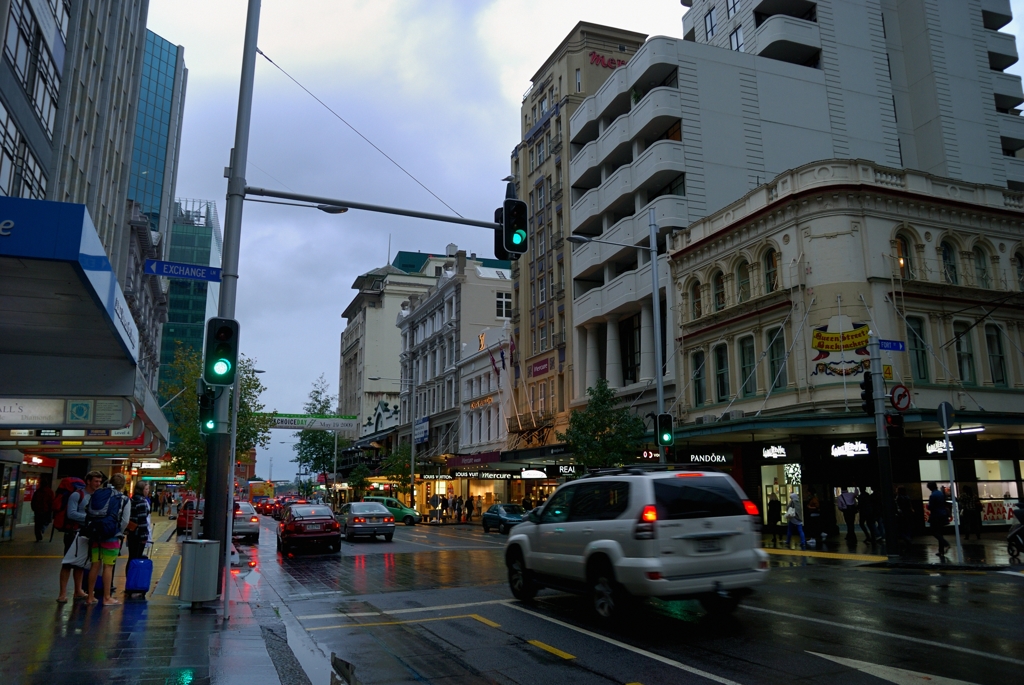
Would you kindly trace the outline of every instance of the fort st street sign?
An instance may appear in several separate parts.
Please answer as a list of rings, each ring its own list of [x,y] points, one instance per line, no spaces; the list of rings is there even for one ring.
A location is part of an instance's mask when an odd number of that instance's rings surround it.
[[[221,269],[214,267],[147,259],[144,266],[144,271],[148,274],[172,278],[216,282],[221,282]]]

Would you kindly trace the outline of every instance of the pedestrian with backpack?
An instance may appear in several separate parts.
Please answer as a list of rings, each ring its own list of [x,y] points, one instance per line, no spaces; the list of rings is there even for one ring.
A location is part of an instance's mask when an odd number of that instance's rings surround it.
[[[806,549],[806,541],[803,522],[802,508],[798,493],[794,491],[790,495],[790,501],[786,512],[787,520],[787,533],[785,543],[788,549],[794,530],[798,532],[802,549]]]
[[[54,493],[51,487],[51,476],[41,476],[39,485],[31,497],[31,508],[34,514],[34,529],[36,542],[41,542],[46,528],[51,523],[53,514]]]
[[[86,510],[92,495],[102,484],[103,474],[98,471],[93,471],[87,474],[84,481],[74,478],[64,478],[59,485],[55,499],[55,514],[54,525],[64,532],[64,558],[60,574],[60,591],[56,602],[64,604],[67,600],[66,589],[69,578],[74,574],[75,599],[84,599],[88,596],[82,588],[84,573],[89,563],[89,540],[80,532],[86,521]],[[69,554],[74,545],[75,553]],[[78,487],[78,483],[82,483],[82,487]]]
[[[112,597],[111,590],[114,568],[119,552],[123,535],[130,521],[131,509],[128,498],[121,492],[125,484],[124,474],[118,473],[113,475],[107,485],[93,493],[86,511],[86,522],[83,533],[90,539],[91,565],[87,587],[94,588],[102,567],[104,605],[112,605],[121,603]],[[89,605],[97,602],[90,590]]]

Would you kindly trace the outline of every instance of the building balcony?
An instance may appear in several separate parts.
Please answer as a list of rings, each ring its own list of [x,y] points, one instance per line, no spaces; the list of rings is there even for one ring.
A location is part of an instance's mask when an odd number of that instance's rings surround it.
[[[999,123],[1000,138],[1003,149],[1008,150],[1016,151],[1024,147],[1024,117],[1014,114],[1009,114],[999,113],[997,116]]]
[[[1015,36],[992,30],[986,30],[987,49],[990,67],[992,69],[1001,72],[1018,61],[1018,55],[1015,42]]]
[[[755,32],[754,41],[759,56],[796,64],[805,64],[812,60],[821,50],[821,41],[819,28],[817,23],[780,14],[767,18]]]
[[[1004,157],[1007,180],[1016,183],[1018,188],[1024,188],[1024,159],[1016,157]],[[1018,209],[1024,209],[1024,206],[1016,207]]]
[[[597,139],[599,134],[598,122],[600,118],[614,119],[630,110],[630,91],[638,84],[646,88],[652,83],[660,83],[678,69],[678,39],[661,36],[649,39],[630,59],[627,65],[616,70],[594,95],[587,98],[577,109],[570,120],[570,142],[577,145],[583,145]]]
[[[564,189],[563,184],[560,182],[552,185],[551,190],[551,201],[557,201],[562,197]]]
[[[607,316],[639,311],[638,301],[650,297],[652,290],[650,262],[634,270],[623,273],[603,286],[592,289],[573,302],[573,320],[576,326],[590,323],[604,323]],[[670,287],[668,262],[665,254],[658,257],[659,282]]]
[[[648,217],[649,209],[654,208],[656,220],[659,229],[672,228],[685,228],[690,222],[686,197],[666,195],[658,198],[649,203],[633,216],[622,219],[599,237],[603,240],[646,248],[649,241],[649,228]],[[592,242],[575,247],[572,257],[572,274],[574,278],[586,277],[599,272],[607,261],[623,258],[630,249],[596,242]]]
[[[563,143],[563,136],[559,134],[552,138],[550,145],[549,154],[553,155],[561,150]]]
[[[994,30],[998,30],[1012,21],[1012,12],[1010,0],[981,0],[983,22],[986,29]]]
[[[563,234],[559,231],[552,235],[552,247],[555,249],[560,249],[564,243],[565,239]]]
[[[519,325],[521,318],[520,312],[518,308],[514,308],[512,314],[511,320],[513,325]]]
[[[1009,73],[998,73],[993,73],[993,88],[995,97],[996,107],[1003,109],[1012,109],[1024,102],[1024,89],[1022,89],[1022,84],[1021,77],[1017,75]]]
[[[608,164],[615,166],[630,162],[632,157],[632,143],[635,139],[654,137],[661,134],[674,122],[680,120],[681,110],[680,95],[678,89],[665,87],[655,89],[646,94],[633,108],[628,115],[619,116],[597,139],[587,144],[573,159],[570,165],[570,182],[572,186],[594,187],[600,182],[600,165]]]
[[[554,295],[554,300],[560,301],[564,299],[565,294],[565,290],[564,285],[557,285]]]
[[[654,143],[632,164],[622,166],[607,178],[602,185],[587,192],[572,206],[571,221],[571,232],[594,232],[593,225],[600,222],[600,215],[611,210],[633,213],[632,193],[641,190],[656,191],[662,188],[685,170],[684,146],[680,141],[662,140]]]
[[[552,347],[557,349],[566,346],[566,333],[561,332],[553,335],[552,338]]]

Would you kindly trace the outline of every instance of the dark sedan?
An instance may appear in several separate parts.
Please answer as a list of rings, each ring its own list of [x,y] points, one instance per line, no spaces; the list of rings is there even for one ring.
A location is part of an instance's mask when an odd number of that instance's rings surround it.
[[[395,518],[384,505],[377,502],[353,502],[343,506],[339,516],[341,520],[345,539],[350,542],[357,536],[369,536],[374,539],[378,535],[383,535],[385,540],[390,542],[393,538],[395,527]]]
[[[340,526],[329,507],[321,505],[293,504],[286,509],[277,533],[277,550],[286,553],[301,545],[311,545],[326,546],[331,553],[340,551]]]
[[[522,506],[515,504],[495,504],[482,514],[481,520],[484,532],[488,533],[491,528],[495,528],[502,534],[508,534],[509,530],[515,525],[522,522],[527,513]]]

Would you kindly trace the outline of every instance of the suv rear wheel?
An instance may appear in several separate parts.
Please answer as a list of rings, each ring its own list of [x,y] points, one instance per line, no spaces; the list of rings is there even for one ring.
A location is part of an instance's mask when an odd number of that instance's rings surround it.
[[[609,562],[603,560],[593,564],[588,576],[588,584],[595,613],[603,620],[610,620],[621,617],[624,612],[629,598],[625,590],[615,580],[613,568]]]
[[[531,578],[520,550],[515,547],[509,554],[506,560],[510,590],[516,599],[526,602],[531,601],[536,595],[539,589]]]

